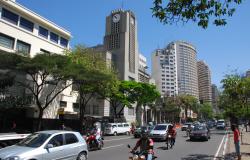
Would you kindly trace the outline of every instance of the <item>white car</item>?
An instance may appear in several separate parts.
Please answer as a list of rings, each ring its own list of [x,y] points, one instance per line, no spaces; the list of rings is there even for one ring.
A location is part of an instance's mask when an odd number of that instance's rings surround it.
[[[0,160],[53,160],[57,159],[78,160],[86,160],[88,156],[88,152],[86,143],[82,136],[81,136],[79,132],[50,130],[52,131],[43,131],[34,133],[30,135],[15,145],[0,149]]]
[[[107,135],[115,135],[115,136],[119,134],[125,134],[129,135],[130,133],[131,128],[129,124],[127,123],[108,123],[105,127],[104,134]]]
[[[217,123],[216,128],[219,129],[225,129],[225,120],[221,119],[222,120],[218,120]]]
[[[155,129],[152,129],[149,135],[150,138],[157,140],[164,140],[164,142],[167,138],[167,132],[170,125],[173,125],[171,124],[165,123],[167,124],[158,124],[153,128]]]

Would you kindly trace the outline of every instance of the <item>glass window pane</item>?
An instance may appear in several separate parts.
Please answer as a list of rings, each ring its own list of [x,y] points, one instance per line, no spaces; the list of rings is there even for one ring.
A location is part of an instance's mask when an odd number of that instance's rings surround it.
[[[16,47],[16,51],[19,53],[23,53],[24,55],[28,55],[30,52],[31,45],[27,43],[23,42],[19,40],[18,39]]]
[[[22,17],[20,19],[20,27],[21,27],[32,32],[33,32],[34,24],[34,23]]]
[[[68,40],[62,37],[60,39],[60,44],[65,47],[69,46],[68,45]]]
[[[1,33],[0,34],[0,45],[7,48],[12,49],[13,49],[14,45],[14,38],[8,36]]]
[[[71,144],[79,142],[78,141],[77,137],[73,134],[65,134],[66,145],[67,144]]]
[[[48,144],[52,144],[54,148],[55,147],[58,147],[63,145],[63,138],[62,134],[58,135],[57,135],[52,138],[49,142]]]
[[[39,35],[44,37],[47,38],[48,38],[48,30],[40,26],[39,27]]]
[[[4,8],[2,10],[2,17],[12,23],[16,25],[17,25],[19,16],[16,14]]]
[[[52,32],[50,32],[50,40],[54,42],[58,43],[58,39],[59,39],[58,35]]]

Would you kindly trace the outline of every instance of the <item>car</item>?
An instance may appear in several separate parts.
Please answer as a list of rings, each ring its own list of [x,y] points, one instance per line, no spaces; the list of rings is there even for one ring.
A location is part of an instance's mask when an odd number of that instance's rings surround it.
[[[210,131],[207,127],[208,126],[202,125],[197,125],[197,127],[196,125],[192,131],[191,130],[190,136],[190,140],[192,141],[196,139],[203,139],[207,141],[207,140],[211,138]]]
[[[17,144],[4,148],[0,150],[0,159],[3,160],[48,160],[57,159],[82,160],[86,160],[88,156],[88,152],[87,145],[84,139],[79,132],[68,131],[56,130],[51,130],[45,131],[36,132],[28,136]]]
[[[141,131],[143,130],[147,132],[148,133],[152,132],[150,131],[155,127],[153,126],[143,126],[136,128],[134,134],[134,138],[140,138],[141,136]]]
[[[191,125],[191,127],[193,127],[193,123],[192,122],[188,122],[184,124],[183,124],[181,128],[181,131],[186,131],[189,125]]]
[[[125,134],[129,135],[130,133],[131,128],[129,124],[127,123],[109,123],[107,124],[106,124],[104,132],[105,135],[116,135],[114,136],[121,134]]]
[[[166,123],[162,124],[157,124],[151,131],[149,135],[149,137],[155,140],[161,140],[166,141],[167,137],[167,135],[166,137],[169,126],[173,125],[172,124]]]
[[[226,125],[225,127],[225,120],[221,119],[217,121],[217,123],[216,128],[219,129],[225,129]]]

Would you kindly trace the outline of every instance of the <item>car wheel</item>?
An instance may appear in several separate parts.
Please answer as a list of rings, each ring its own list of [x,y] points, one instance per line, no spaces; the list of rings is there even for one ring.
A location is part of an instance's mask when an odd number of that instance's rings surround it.
[[[117,136],[117,132],[114,132],[114,136]]]
[[[87,160],[87,156],[85,152],[81,152],[81,154],[80,152],[77,158],[77,160]]]

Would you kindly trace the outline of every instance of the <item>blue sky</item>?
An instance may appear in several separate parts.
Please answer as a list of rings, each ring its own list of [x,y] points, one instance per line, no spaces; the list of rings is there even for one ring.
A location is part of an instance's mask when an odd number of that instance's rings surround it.
[[[84,44],[88,46],[93,46],[97,44],[102,44],[105,31],[105,18],[113,10],[123,7],[124,10],[132,10],[136,16],[138,24],[138,40],[140,52],[147,57],[148,65],[151,69],[151,53],[158,47],[162,48],[172,41],[179,40],[187,41],[193,44],[197,49],[198,55],[198,59],[203,60],[209,65],[212,73],[212,83],[219,85],[223,76],[236,68],[239,73],[243,73],[250,68],[250,1],[245,0],[242,5],[238,6],[235,15],[228,19],[228,25],[224,27],[215,27],[214,25],[210,25],[208,29],[204,30],[193,23],[174,25],[162,25],[157,19],[152,17],[150,8],[152,7],[152,0],[69,0],[17,0],[17,2],[36,12],[44,17],[69,30],[73,36],[71,42],[71,46],[78,44]]]

